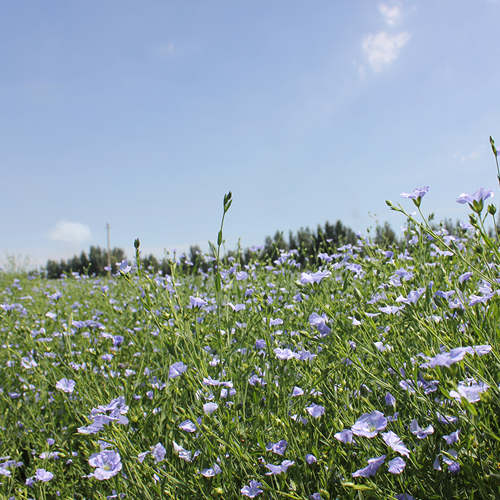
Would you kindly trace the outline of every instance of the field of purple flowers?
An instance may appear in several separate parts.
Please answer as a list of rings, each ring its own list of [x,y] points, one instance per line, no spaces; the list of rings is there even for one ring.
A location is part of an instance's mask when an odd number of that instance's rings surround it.
[[[498,498],[500,494],[500,452],[499,261],[498,235],[486,234],[485,219],[496,214],[486,203],[493,192],[483,190],[461,195],[457,201],[469,207],[471,216],[458,236],[431,228],[424,217],[420,222],[399,205],[387,204],[408,218],[405,249],[379,248],[366,239],[319,255],[307,270],[298,267],[293,250],[270,262],[260,262],[258,258],[243,266],[235,258],[223,259],[214,245],[213,268],[199,275],[158,275],[124,261],[111,280],[74,275],[58,280],[0,274],[0,497],[5,498],[181,498],[277,498],[300,499],[366,498]],[[419,212],[427,187],[402,195],[412,201]]]

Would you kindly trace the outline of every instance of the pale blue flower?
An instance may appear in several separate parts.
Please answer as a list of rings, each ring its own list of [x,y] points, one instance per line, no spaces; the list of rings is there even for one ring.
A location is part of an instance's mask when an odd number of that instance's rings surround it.
[[[337,440],[346,444],[349,444],[353,442],[353,433],[350,429],[345,429],[333,435]]]
[[[215,463],[213,467],[202,469],[199,473],[205,477],[213,477],[219,474],[223,471],[222,470],[219,465]]]
[[[393,474],[399,474],[403,471],[406,466],[406,465],[405,461],[401,458],[399,457],[395,457],[395,458],[389,461],[387,465],[388,465],[388,471]]]
[[[275,475],[283,473],[286,473],[288,468],[294,465],[295,462],[290,460],[285,460],[279,465],[269,464],[265,464],[265,467],[270,471],[265,473],[267,474],[265,475]]]
[[[187,462],[190,462],[200,454],[199,450],[193,455],[191,451],[185,449],[174,441],[173,440],[173,445],[175,453],[179,456],[179,458]]]
[[[172,379],[180,376],[186,371],[188,367],[183,362],[179,361],[172,364],[169,368],[169,379]]]
[[[203,410],[206,415],[210,415],[211,414],[217,410],[218,406],[216,403],[212,402],[208,402],[203,405]]]
[[[325,413],[325,409],[323,406],[312,403],[310,406],[306,407],[306,411],[314,418],[318,418],[324,414]]]
[[[387,425],[387,420],[385,416],[380,412],[375,410],[374,412],[368,413],[363,414],[355,423],[351,428],[351,430],[354,435],[372,438],[376,436],[378,432],[385,429]]]
[[[413,419],[411,423],[410,424],[410,431],[419,439],[424,439],[429,435],[434,433],[434,429],[432,425],[430,425],[424,429],[420,427],[416,419]]]
[[[263,493],[263,490],[259,488],[262,486],[262,483],[254,480],[251,480],[249,484],[250,485],[246,485],[240,490],[242,495],[250,498],[254,498],[260,494]]]
[[[162,444],[161,443],[157,443],[153,448],[152,450],[152,454],[155,460],[155,463],[158,463],[164,460],[166,454],[166,450]]]
[[[196,432],[196,425],[190,420],[188,419],[179,424],[179,429],[183,430],[184,431],[192,433]]]
[[[283,348],[285,349],[279,348],[274,348],[274,352],[278,360],[286,360],[295,359],[299,356],[289,348]]]
[[[269,442],[266,446],[266,450],[274,453],[278,455],[284,455],[285,452],[287,448],[288,444],[286,440],[283,439],[275,443]]]
[[[460,401],[462,397],[471,403],[474,403],[480,401],[480,394],[481,394],[489,389],[489,387],[486,383],[482,382],[477,382],[471,378],[470,380],[459,382],[456,392],[455,390],[450,391],[450,397]]]
[[[99,480],[105,480],[117,475],[122,468],[121,458],[118,452],[111,450],[105,450],[98,453],[92,454],[88,461],[90,465],[97,469],[88,477],[93,477]]]
[[[389,392],[387,392],[385,398],[385,403],[387,406],[391,406],[395,407],[396,401],[395,397]]]
[[[374,476],[379,468],[385,461],[386,455],[382,455],[382,456],[374,458],[368,459],[368,465],[364,468],[360,469],[352,473],[352,477],[367,477]]]
[[[477,191],[472,194],[463,193],[458,197],[456,201],[461,204],[467,203],[472,204],[475,202],[482,202],[489,198],[494,196],[494,192],[491,190],[485,189],[481,187]]]
[[[448,435],[444,435],[443,438],[449,446],[455,443],[459,440],[459,434],[460,430],[458,429],[452,433]]]
[[[390,448],[404,456],[409,457],[409,451],[397,434],[391,431],[385,432],[387,433],[382,433],[382,437],[384,441]]]
[[[412,192],[408,193],[404,192],[401,193],[401,197],[403,197],[409,199],[416,200],[423,197],[429,190],[429,186],[424,186],[419,188],[415,188]]]
[[[318,271],[313,273],[303,272],[301,273],[300,282],[302,284],[308,284],[319,283],[324,279],[330,276],[332,272],[328,271]]]
[[[42,468],[40,468],[36,470],[35,478],[37,481],[46,482],[50,481],[54,476],[53,473],[50,472]]]

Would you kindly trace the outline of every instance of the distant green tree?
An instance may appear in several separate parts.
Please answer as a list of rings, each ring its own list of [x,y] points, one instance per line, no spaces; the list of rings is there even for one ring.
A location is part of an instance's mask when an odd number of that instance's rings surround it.
[[[60,264],[53,260],[48,260],[46,265],[45,267],[48,279],[56,279],[60,277],[61,273],[61,271]]]
[[[389,222],[385,222],[383,226],[377,225],[375,230],[375,234],[374,243],[382,247],[390,246],[397,243],[397,239],[396,235],[394,231],[388,223]]]

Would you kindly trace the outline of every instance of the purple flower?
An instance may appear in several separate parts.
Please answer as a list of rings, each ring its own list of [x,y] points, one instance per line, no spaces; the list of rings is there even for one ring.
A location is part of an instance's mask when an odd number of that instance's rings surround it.
[[[307,463],[307,464],[312,465],[312,464],[317,462],[317,458],[312,454],[306,454],[305,459]]]
[[[387,445],[395,451],[409,458],[409,451],[400,438],[392,431],[387,432],[382,434],[382,438]]]
[[[263,493],[263,490],[259,489],[262,484],[263,483],[253,480],[251,480],[249,484],[250,485],[246,485],[240,490],[242,495],[250,498],[254,498],[261,493]]]
[[[129,273],[130,272],[132,268],[128,263],[127,259],[125,259],[119,263],[119,271],[125,274]]]
[[[200,308],[208,304],[208,302],[202,298],[190,296],[190,307],[193,308],[198,307]]]
[[[157,443],[152,450],[152,454],[154,458],[156,463],[158,463],[164,460],[166,454],[166,450],[162,444],[161,443]]]
[[[447,456],[443,453],[442,459],[445,464],[448,465],[448,471],[453,474],[458,473],[460,469],[460,464],[454,460],[453,460]],[[446,454],[451,456],[455,458],[457,458],[458,455],[456,451],[452,449],[451,449],[446,452]]]
[[[443,437],[448,445],[451,445],[455,443],[459,440],[459,434],[460,430],[458,429],[452,433],[448,435],[444,435]]]
[[[169,379],[172,379],[181,376],[187,369],[187,365],[180,361],[176,362],[169,367]]]
[[[485,293],[482,295],[471,294],[469,297],[469,301],[468,304],[469,306],[473,306],[479,303],[483,303],[486,304],[491,298],[495,296],[495,292],[491,292],[489,293]]]
[[[479,383],[472,379],[468,379],[470,380],[459,382],[459,383],[456,391],[450,391],[450,397],[452,397],[459,401],[460,401],[462,397],[466,399],[471,403],[479,402],[480,398],[480,394],[488,390],[489,386],[483,382],[479,382]]]
[[[303,272],[301,273],[300,282],[302,284],[308,284],[319,283],[325,278],[329,277],[332,274],[328,271],[318,271],[314,273]]]
[[[263,339],[257,339],[255,343],[255,349],[264,349],[266,346],[266,341]]]
[[[206,468],[200,471],[200,474],[204,476],[205,477],[213,477],[219,474],[223,471],[222,470],[218,464],[214,464],[212,468]]]
[[[296,359],[299,356],[289,348],[282,349],[280,348],[275,348],[274,350],[275,356],[276,354],[277,359],[284,360]]]
[[[411,304],[415,304],[425,291],[425,288],[420,288],[416,290],[414,290],[409,292],[407,298],[400,296],[396,299],[396,302],[400,303]]]
[[[459,276],[458,280],[460,284],[461,284],[466,281],[470,279],[472,275],[472,272],[466,272]]]
[[[488,190],[481,187],[480,189],[475,192],[471,195],[466,193],[462,193],[457,199],[456,201],[461,204],[469,203],[470,204],[482,202],[489,198],[494,196],[493,190]]]
[[[458,420],[458,418],[454,416],[446,415],[445,416],[438,412],[436,412],[437,417],[439,422],[443,424],[453,424],[457,422]]]
[[[75,381],[71,379],[63,378],[56,383],[56,388],[61,391],[69,394],[73,393],[75,385],[76,385]]]
[[[191,451],[185,449],[174,441],[173,442],[174,451],[178,454],[179,458],[185,461],[190,462],[192,461],[192,455]],[[195,452],[193,459],[194,458],[199,455],[199,452]]]
[[[184,421],[179,425],[179,429],[183,430],[184,431],[192,433],[196,432],[196,427],[194,423],[190,420],[189,419]]]
[[[327,319],[325,313],[321,316],[314,312],[309,316],[309,321],[310,325],[316,327],[316,328],[319,332],[321,336],[325,336],[329,334],[331,330],[326,324]]]
[[[269,323],[271,327],[272,326],[276,326],[281,325],[283,324],[283,320],[280,318],[273,319],[271,318]]]
[[[94,434],[98,432],[106,425],[112,422],[116,422],[120,424],[127,425],[128,423],[128,419],[125,415],[128,411],[129,407],[125,403],[125,398],[121,396],[111,401],[107,406],[101,405],[91,410],[90,417],[88,417],[94,421],[89,426],[77,428],[77,432],[84,434]]]
[[[453,364],[462,360],[465,356],[470,348],[458,347],[448,352],[441,353],[437,355],[430,359],[427,365],[431,368],[438,366],[444,366],[449,367]]]
[[[238,312],[242,310],[245,310],[246,308],[245,304],[237,304],[235,305],[229,302],[227,304],[233,311]]]
[[[406,466],[406,465],[405,461],[401,458],[400,457],[396,457],[388,462],[388,471],[393,474],[399,474],[403,471]]]
[[[297,386],[294,386],[293,390],[292,391],[292,395],[293,397],[297,397],[302,395],[304,394],[304,390]]]
[[[392,346],[388,345],[384,345],[383,342],[379,341],[375,342],[374,343],[375,347],[381,352],[390,351],[392,350]]]
[[[346,444],[352,443],[353,439],[353,433],[350,429],[345,429],[333,435],[337,440]]]
[[[53,473],[50,472],[42,468],[40,468],[36,470],[35,478],[37,481],[46,482],[50,481],[54,476]]]
[[[286,450],[288,444],[286,440],[283,439],[275,443],[269,442],[266,446],[266,450],[274,453],[279,455],[283,455]]]
[[[265,473],[267,474],[265,475],[275,475],[283,473],[286,473],[288,468],[293,465],[294,465],[295,462],[290,460],[285,460],[279,465],[269,464],[265,464],[265,467],[270,471]]]
[[[396,401],[395,397],[389,392],[387,392],[385,398],[385,403],[387,406],[391,406],[395,407]]]
[[[306,411],[314,418],[318,418],[324,414],[325,413],[325,409],[323,406],[312,403],[310,406],[306,407]]]
[[[430,425],[424,429],[421,428],[418,423],[416,419],[413,419],[411,423],[410,424],[410,431],[419,439],[423,439],[427,437],[429,435],[434,433],[434,429],[432,425]]]
[[[210,402],[209,403],[205,403],[203,406],[203,410],[206,415],[210,415],[211,414],[217,410],[218,406],[216,403]]]
[[[381,412],[377,411],[373,411],[372,413],[366,413],[361,416],[355,423],[352,427],[351,430],[354,435],[372,438],[376,436],[379,433],[377,432],[385,429],[387,425],[387,420],[385,416]]]
[[[358,470],[352,473],[352,477],[367,477],[374,476],[380,466],[384,463],[386,457],[387,456],[383,455],[376,458],[372,458],[368,460],[368,466],[364,468]]]
[[[416,188],[410,193],[402,192],[400,196],[409,199],[416,200],[423,197],[429,190],[429,186],[422,186],[424,187]]]
[[[250,385],[254,386],[258,384],[263,386],[268,384],[266,382],[262,377],[260,377],[256,374],[254,374],[249,377],[248,382]]]
[[[490,345],[476,345],[472,347],[473,352],[479,356],[480,356],[484,355],[488,353],[492,350],[492,346]]]
[[[94,477],[99,480],[106,480],[116,475],[122,468],[121,458],[118,452],[111,450],[105,450],[98,453],[92,454],[88,461],[90,465],[97,469],[88,477]]]
[[[235,276],[237,281],[246,280],[248,277],[248,273],[244,271],[239,271],[235,273]]]
[[[398,314],[399,312],[400,311],[404,309],[404,306],[386,306],[382,307],[377,308],[382,312],[386,314]]]

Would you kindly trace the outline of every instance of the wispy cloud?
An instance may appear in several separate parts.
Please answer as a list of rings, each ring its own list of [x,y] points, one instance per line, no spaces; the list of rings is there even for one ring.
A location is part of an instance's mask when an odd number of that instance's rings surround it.
[[[76,222],[73,222],[61,219],[49,233],[49,238],[56,241],[61,241],[67,243],[81,243],[90,239],[91,235],[90,229],[87,225]]]
[[[362,46],[363,52],[370,66],[375,72],[379,72],[391,64],[399,57],[401,49],[405,46],[410,39],[410,35],[406,32],[391,34],[383,31],[373,34],[367,34],[362,41]]]
[[[383,3],[378,6],[379,11],[383,17],[386,24],[390,26],[393,26],[397,24],[401,17],[401,9],[399,5],[394,5],[390,6],[387,4]]]

